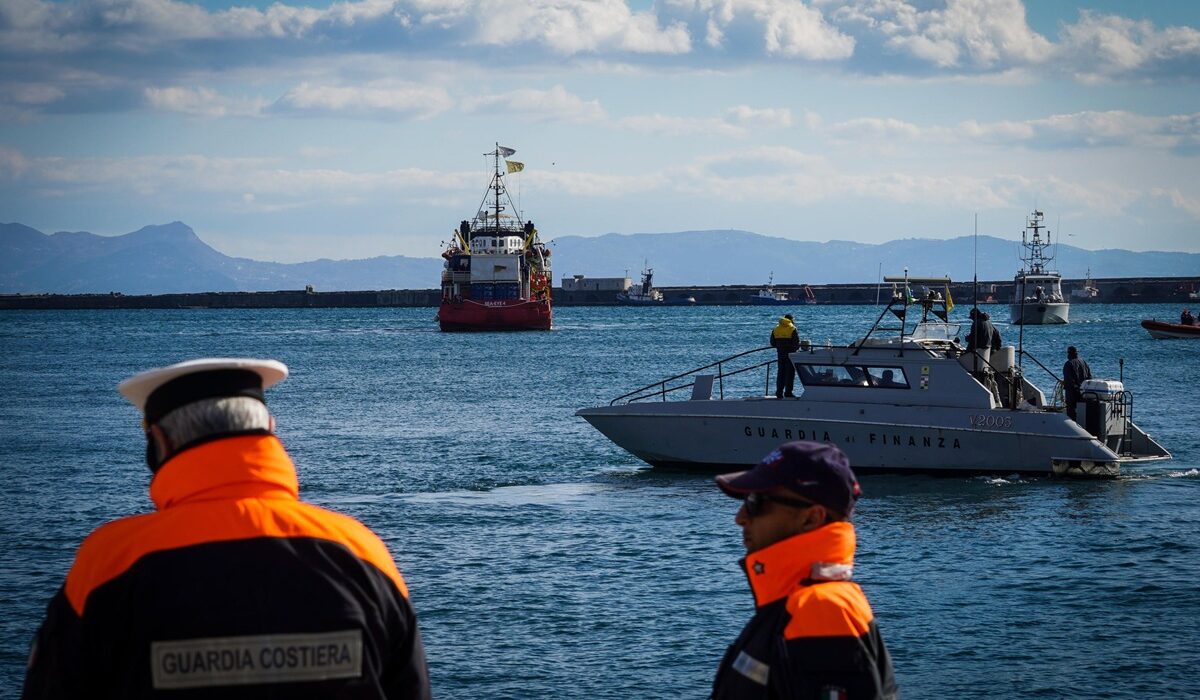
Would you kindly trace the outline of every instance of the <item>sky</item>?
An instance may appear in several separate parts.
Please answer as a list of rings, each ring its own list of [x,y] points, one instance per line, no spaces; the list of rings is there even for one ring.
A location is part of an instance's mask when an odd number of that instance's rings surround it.
[[[344,1],[0,0],[0,222],[113,236],[179,219],[225,254],[281,262],[393,255],[436,256],[456,225],[476,212],[492,171],[485,153],[501,143],[525,170],[506,178],[524,216],[534,220],[542,237],[733,228],[798,240],[877,243],[902,238],[950,238],[978,233],[1018,240],[1028,212],[1042,209],[1053,235],[1076,247],[1200,252],[1200,3],[1179,1],[847,0],[348,0]]]

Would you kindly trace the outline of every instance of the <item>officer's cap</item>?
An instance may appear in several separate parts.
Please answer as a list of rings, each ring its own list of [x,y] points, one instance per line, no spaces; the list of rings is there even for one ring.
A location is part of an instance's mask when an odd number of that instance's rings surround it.
[[[243,396],[264,400],[263,391],[286,378],[288,374],[287,366],[277,360],[242,358],[202,358],[144,371],[121,382],[117,387],[118,392],[144,413],[147,423],[153,423],[173,410],[187,404],[208,398]]]

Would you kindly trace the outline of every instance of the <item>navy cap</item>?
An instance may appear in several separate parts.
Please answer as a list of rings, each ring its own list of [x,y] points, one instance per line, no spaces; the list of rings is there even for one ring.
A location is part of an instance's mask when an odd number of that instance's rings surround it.
[[[781,488],[789,489],[804,498],[827,508],[845,517],[850,517],[862,490],[850,467],[848,458],[839,448],[831,444],[805,441],[794,441],[782,445],[763,458],[761,462],[750,470],[716,476],[716,484],[730,497],[741,498],[752,493],[762,493]]]

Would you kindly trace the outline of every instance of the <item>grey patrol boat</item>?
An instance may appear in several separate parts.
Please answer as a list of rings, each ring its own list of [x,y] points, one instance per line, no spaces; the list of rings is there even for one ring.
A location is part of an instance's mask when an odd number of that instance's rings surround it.
[[[1119,381],[1094,380],[1085,386],[1075,422],[1026,378],[1017,357],[1025,358],[1052,377],[1056,376],[1029,354],[1012,347],[968,352],[957,340],[959,325],[948,322],[948,300],[931,290],[915,301],[908,293],[910,283],[948,287],[949,278],[905,278],[886,279],[905,282],[904,294],[896,294],[865,336],[847,347],[815,346],[805,340],[791,357],[803,392],[795,399],[773,397],[774,348],[747,351],[629,392],[600,407],[579,409],[578,414],[620,447],[653,466],[676,469],[729,471],[751,466],[778,444],[797,439],[835,443],[847,453],[856,471],[952,474],[1049,474],[1110,477],[1119,475],[1123,466],[1171,458],[1169,453],[1133,422],[1133,396]]]

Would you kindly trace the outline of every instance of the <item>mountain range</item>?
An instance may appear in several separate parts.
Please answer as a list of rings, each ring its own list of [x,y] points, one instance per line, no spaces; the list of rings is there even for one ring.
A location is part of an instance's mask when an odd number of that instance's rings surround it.
[[[102,236],[86,232],[60,232],[48,235],[19,223],[0,224],[0,293],[102,293],[147,294],[218,291],[268,291],[312,286],[319,291],[437,288],[443,260],[392,255],[353,260],[321,260],[286,264],[226,256],[205,243],[185,223],[172,222],[117,236]],[[875,245],[838,240],[820,243],[765,236],[737,229],[667,233],[607,234],[598,237],[560,236],[551,241],[554,268],[558,276],[617,277],[628,275],[636,279],[644,267],[654,268],[656,286],[763,284],[772,274],[777,285],[870,282],[882,275],[901,274],[906,265],[910,275],[948,275],[957,280],[972,279],[977,261],[979,280],[1009,280],[1019,267],[1019,242],[986,236],[945,239],[903,239]],[[1137,252],[1115,249],[1094,251],[1063,245],[1055,248],[1057,266],[1067,278],[1083,278],[1089,270],[1094,277],[1200,276],[1200,253]]]

